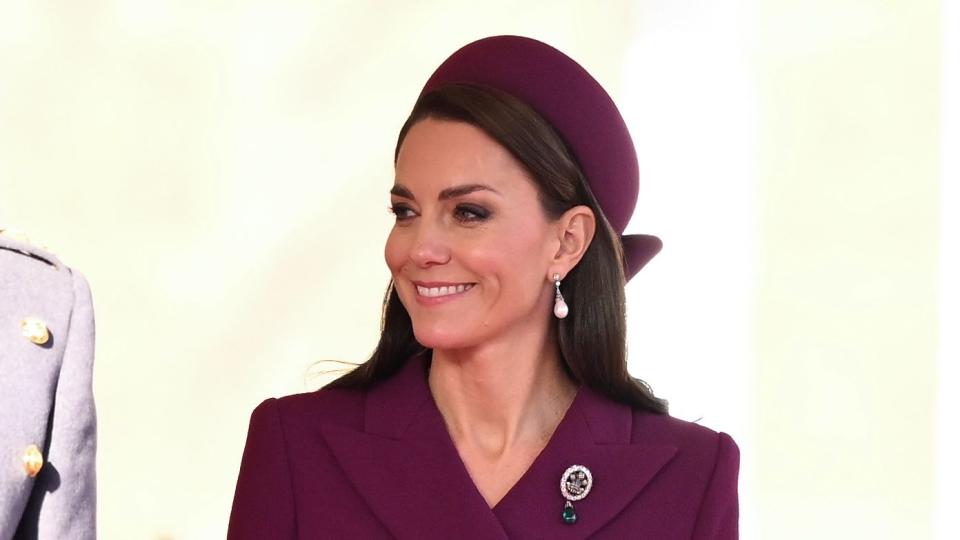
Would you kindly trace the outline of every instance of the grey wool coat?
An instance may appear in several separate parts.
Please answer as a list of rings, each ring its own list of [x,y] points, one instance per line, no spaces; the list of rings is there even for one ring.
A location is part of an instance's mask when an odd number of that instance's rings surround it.
[[[89,287],[82,275],[66,267],[55,256],[0,228],[0,540],[19,539],[86,539],[95,537],[95,472],[96,424],[92,388],[92,371],[94,351],[94,320]]]

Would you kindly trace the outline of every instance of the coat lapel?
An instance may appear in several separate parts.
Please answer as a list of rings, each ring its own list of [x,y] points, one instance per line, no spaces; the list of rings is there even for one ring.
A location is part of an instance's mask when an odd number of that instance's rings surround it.
[[[379,519],[398,538],[450,538],[475,539],[538,538],[585,538],[613,519],[675,455],[675,447],[649,445],[632,441],[633,412],[629,406],[617,404],[582,386],[548,444],[506,496],[491,510],[472,481],[450,437],[430,393],[426,379],[427,357],[412,357],[398,374],[366,393],[364,431],[331,424],[323,426],[323,433],[339,465]],[[579,520],[573,525],[564,524],[561,517],[564,502],[559,489],[562,472],[572,464],[582,464],[592,471],[594,482],[590,495],[575,504]]]
[[[399,373],[368,393],[365,404],[365,430],[361,431],[334,425],[326,425],[321,429],[341,467],[375,514],[394,536],[401,539],[418,538],[507,539],[505,531],[474,485],[449,436],[441,416],[436,408],[425,379],[425,358],[410,358]]]
[[[641,491],[663,466],[675,456],[676,447],[643,444],[632,440],[633,413],[631,407],[615,403],[583,386],[548,444],[525,474],[493,510],[511,538],[586,538],[617,516]],[[565,524],[561,517],[565,501],[560,492],[561,476],[568,467],[576,464],[585,466],[592,472],[593,484],[588,497],[573,503],[579,517],[575,524]]]

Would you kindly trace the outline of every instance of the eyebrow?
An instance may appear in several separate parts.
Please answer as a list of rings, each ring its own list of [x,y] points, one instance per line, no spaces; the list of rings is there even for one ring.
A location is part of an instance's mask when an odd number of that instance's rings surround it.
[[[438,200],[445,200],[462,196],[478,191],[490,191],[499,195],[499,192],[493,188],[485,184],[473,183],[446,188],[439,193]],[[416,200],[411,191],[401,184],[396,184],[390,189],[390,194],[412,200]]]

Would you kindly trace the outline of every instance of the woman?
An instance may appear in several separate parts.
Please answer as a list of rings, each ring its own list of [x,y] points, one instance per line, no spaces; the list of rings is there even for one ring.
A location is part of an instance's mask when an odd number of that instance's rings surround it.
[[[651,236],[620,236],[636,204],[637,188],[636,154],[620,114],[602,87],[577,63],[546,44],[522,37],[498,36],[471,43],[448,58],[429,79],[399,137],[395,155],[396,180],[390,192],[396,223],[385,245],[385,258],[393,277],[385,299],[381,339],[368,362],[320,391],[263,402],[252,416],[229,527],[229,538],[736,538],[738,449],[729,436],[667,416],[666,405],[626,372],[624,285],[661,247]]]

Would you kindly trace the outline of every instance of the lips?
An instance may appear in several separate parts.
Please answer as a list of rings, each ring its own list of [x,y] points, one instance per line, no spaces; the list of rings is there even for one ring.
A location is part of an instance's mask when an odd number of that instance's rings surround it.
[[[443,284],[427,283],[422,283],[414,282],[418,296],[432,298],[449,296],[466,292],[474,286],[474,283],[447,283]]]

